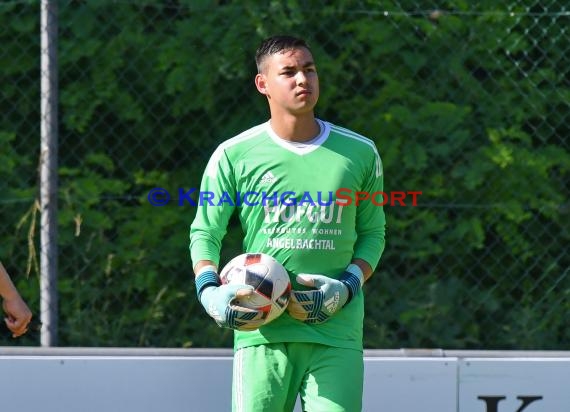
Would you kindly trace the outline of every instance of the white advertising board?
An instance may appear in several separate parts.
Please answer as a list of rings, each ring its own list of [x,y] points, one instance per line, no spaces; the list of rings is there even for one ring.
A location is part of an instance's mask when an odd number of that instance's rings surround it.
[[[0,350],[0,376],[1,410],[27,412],[220,412],[231,411],[231,388],[232,362],[231,351],[212,356],[199,352],[179,350],[179,356],[163,355],[161,350],[137,351],[133,353],[153,353],[148,355],[105,356],[105,349],[98,349],[92,356],[76,355],[90,350],[74,349],[75,355],[66,356],[64,347],[54,351],[43,349],[48,355],[30,355],[34,348],[22,355],[9,351],[8,355]],[[459,356],[453,357],[441,352],[431,357],[379,355],[382,351],[375,351],[374,355],[364,357],[364,389],[363,412],[570,412],[570,354],[559,357],[526,358]],[[301,412],[298,401],[294,412]]]
[[[127,357],[0,357],[0,392],[2,396],[0,411],[29,412],[219,412],[231,410],[231,358],[196,358]]]
[[[158,357],[52,356],[48,357],[36,356],[0,356],[0,391],[11,396],[3,396],[2,410],[16,410],[20,412],[165,412],[222,412],[231,410],[232,357]],[[456,361],[452,359],[409,359],[365,357],[365,376],[363,411],[454,411],[456,403]],[[295,412],[301,412],[299,400],[295,407]]]
[[[528,359],[523,358],[507,359],[487,359],[467,358],[459,360],[459,412],[570,412],[570,359],[566,358]]]
[[[452,358],[365,358],[365,369],[363,411],[368,412],[431,412],[452,412],[456,410],[457,400],[457,360]]]

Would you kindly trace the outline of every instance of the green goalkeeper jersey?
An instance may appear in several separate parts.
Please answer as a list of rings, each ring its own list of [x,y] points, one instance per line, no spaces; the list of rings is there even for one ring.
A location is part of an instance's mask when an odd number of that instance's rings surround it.
[[[334,278],[340,277],[353,258],[362,258],[374,268],[378,263],[385,244],[385,217],[382,206],[383,177],[381,160],[374,143],[370,140],[351,131],[317,119],[321,133],[308,143],[296,143],[283,140],[274,133],[268,122],[254,127],[223,143],[216,149],[209,161],[202,180],[196,216],[190,228],[190,248],[192,261],[211,260],[219,264],[221,244],[231,215],[236,209],[245,235],[243,245],[244,252],[261,252],[272,256],[284,265],[290,275],[293,289],[302,290],[308,289],[294,281],[298,273],[322,274]],[[311,342],[345,348],[362,349],[364,304],[362,291],[347,305],[324,324],[306,324],[293,318],[286,312],[274,321],[252,332],[235,331],[235,348],[274,342]],[[365,192],[376,199],[363,201],[356,206],[356,192]]]

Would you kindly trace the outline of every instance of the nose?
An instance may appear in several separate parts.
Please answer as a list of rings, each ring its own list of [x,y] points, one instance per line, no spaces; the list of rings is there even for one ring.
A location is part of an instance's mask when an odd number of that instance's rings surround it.
[[[296,75],[296,79],[297,85],[301,86],[307,84],[307,78],[306,74],[302,71],[299,71]]]

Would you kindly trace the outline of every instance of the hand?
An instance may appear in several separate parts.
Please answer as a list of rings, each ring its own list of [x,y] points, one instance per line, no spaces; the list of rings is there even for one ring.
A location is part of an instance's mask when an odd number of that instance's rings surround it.
[[[248,285],[233,285],[227,284],[219,286],[209,286],[203,290],[200,297],[200,301],[208,313],[216,322],[221,327],[246,331],[258,329],[264,322],[267,314],[261,311],[240,306],[237,302],[241,299],[245,299],[253,293],[253,287]]]
[[[287,310],[292,317],[306,323],[316,324],[320,324],[325,322],[347,304],[360,289],[364,281],[363,271],[356,264],[350,264],[341,277],[337,280],[323,275],[313,274],[299,274],[297,277],[297,282],[303,285],[316,288],[316,290],[302,291],[292,290],[291,297]]]
[[[264,322],[267,314],[261,311],[244,307],[239,305],[239,299],[245,299],[253,293],[253,287],[248,285],[221,285],[219,277],[215,266],[208,265],[201,268],[196,278],[196,288],[199,300],[208,313],[216,322],[219,326],[239,330],[254,330],[259,328]]]
[[[3,309],[7,316],[4,319],[9,330],[11,331],[14,338],[18,337],[26,333],[32,317],[32,313],[26,304],[19,295],[17,295],[11,298],[7,298],[3,300]]]
[[[347,302],[349,293],[347,287],[340,281],[323,275],[311,274],[299,274],[297,277],[297,282],[306,286],[318,288],[316,290],[302,291],[293,290],[291,293],[291,298],[287,308],[290,315],[294,318],[302,321],[306,323],[318,324],[326,322],[333,315]]]

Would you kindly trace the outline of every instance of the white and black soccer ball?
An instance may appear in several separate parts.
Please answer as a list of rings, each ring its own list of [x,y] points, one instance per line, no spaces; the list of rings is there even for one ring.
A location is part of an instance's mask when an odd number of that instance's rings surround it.
[[[246,253],[237,256],[225,265],[220,274],[221,284],[244,284],[251,285],[254,289],[254,293],[246,298],[242,299],[235,299],[234,304],[263,311],[265,315],[265,325],[277,318],[284,312],[290,300],[291,284],[289,276],[282,264],[269,255],[261,253]]]

